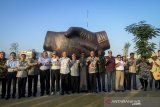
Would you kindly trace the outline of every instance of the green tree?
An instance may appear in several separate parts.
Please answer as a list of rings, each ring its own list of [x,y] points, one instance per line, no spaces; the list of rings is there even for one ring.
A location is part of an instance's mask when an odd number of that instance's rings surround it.
[[[126,56],[128,55],[129,48],[131,45],[129,42],[127,43],[125,43],[123,50],[123,55]]]
[[[146,24],[146,22],[145,21],[141,21],[137,23],[135,23],[130,25],[125,28],[126,31],[133,34],[134,38],[133,40],[135,44],[135,48],[138,55],[144,55],[149,54],[150,56],[152,52],[154,52],[156,44],[152,42],[148,41],[151,40],[153,38],[155,38],[160,35],[160,28],[156,28],[150,24]]]
[[[18,53],[18,49],[19,45],[16,41],[16,43],[12,43],[10,49],[12,51],[16,53]]]

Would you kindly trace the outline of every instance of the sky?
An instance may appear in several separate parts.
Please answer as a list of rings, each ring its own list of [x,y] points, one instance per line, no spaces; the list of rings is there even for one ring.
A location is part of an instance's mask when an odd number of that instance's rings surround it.
[[[125,31],[125,27],[131,24],[144,20],[148,23],[160,29],[160,11],[159,13],[160,0],[0,0],[0,49],[8,53],[10,52],[9,48],[10,48],[11,43],[18,42],[19,46],[19,50],[25,50],[34,49],[39,52],[43,51],[43,45],[45,36],[47,31],[66,31],[70,27],[74,26],[75,27],[82,27],[90,31],[94,32],[106,30],[110,43],[111,49],[114,55],[121,54],[124,52],[122,50],[125,43],[127,42],[131,43],[131,48],[130,46],[129,52],[134,52],[134,45],[133,40],[134,36]],[[151,41],[157,44],[157,49],[160,40],[160,36],[151,40]],[[88,12],[88,20],[87,17],[87,10]],[[88,28],[87,25],[87,19],[88,21]]]

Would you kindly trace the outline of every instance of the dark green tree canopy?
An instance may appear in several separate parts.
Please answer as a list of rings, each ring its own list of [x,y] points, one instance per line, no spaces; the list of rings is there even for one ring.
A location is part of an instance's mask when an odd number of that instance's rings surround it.
[[[144,21],[139,21],[141,22],[135,23],[130,25],[125,28],[126,31],[133,34],[135,36],[133,40],[134,40],[135,44],[135,47],[137,54],[143,55],[150,54],[153,52],[154,52],[156,44],[152,42],[149,42],[150,39],[151,41],[151,39],[156,37],[160,35],[160,28],[156,28],[150,24],[148,24]]]

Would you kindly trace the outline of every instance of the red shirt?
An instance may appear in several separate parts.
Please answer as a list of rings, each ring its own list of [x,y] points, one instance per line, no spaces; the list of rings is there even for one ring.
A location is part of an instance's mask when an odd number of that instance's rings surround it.
[[[112,57],[106,56],[105,58],[109,60],[106,62],[106,71],[109,72],[107,71],[111,72],[115,70],[115,60],[113,56]]]

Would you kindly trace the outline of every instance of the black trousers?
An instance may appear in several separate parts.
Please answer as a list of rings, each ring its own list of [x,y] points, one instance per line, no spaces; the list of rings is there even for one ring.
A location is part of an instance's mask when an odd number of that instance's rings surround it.
[[[142,86],[142,88],[143,88],[147,89],[148,85],[148,80],[144,80],[146,79],[139,78],[140,82]]]
[[[28,95],[31,96],[32,94],[35,96],[37,92],[37,87],[38,79],[38,75],[28,75]],[[33,94],[32,92],[32,83],[33,85]]]
[[[60,91],[60,69],[56,69],[58,70],[51,70],[51,91],[53,92],[57,91],[56,92]],[[56,83],[56,90],[55,87],[55,81]]]
[[[0,81],[2,81],[2,91],[1,89],[2,96],[0,97],[4,98],[6,94],[6,83],[7,77],[3,78],[0,78]]]
[[[49,94],[50,92],[50,69],[46,70],[40,70],[40,81],[41,91],[41,95],[43,95],[46,90],[46,94]]]
[[[80,81],[78,80],[80,80],[79,76],[71,76],[71,80],[72,92],[79,92]]]
[[[155,87],[156,89],[160,89],[160,80],[156,80],[155,83]]]
[[[99,92],[104,91],[106,91],[105,86],[105,72],[98,72],[96,73],[98,84],[98,88]]]
[[[98,74],[94,73],[89,73],[89,81],[90,91],[93,92],[97,92],[97,88],[96,75]]]
[[[7,97],[10,97],[11,89],[11,84],[12,82],[13,89],[12,93],[12,97],[14,97],[16,93],[16,83],[17,81],[16,72],[8,72],[7,75]]]
[[[69,90],[69,74],[61,74],[61,85],[62,93],[64,93],[64,91],[68,92]]]
[[[130,79],[130,74],[127,72],[125,72],[124,75],[124,89],[127,90],[131,90],[131,89],[130,82],[131,84]]]
[[[26,87],[27,77],[21,77],[23,78],[19,77],[17,78],[18,80],[18,93],[19,97],[24,97],[26,92]]]

